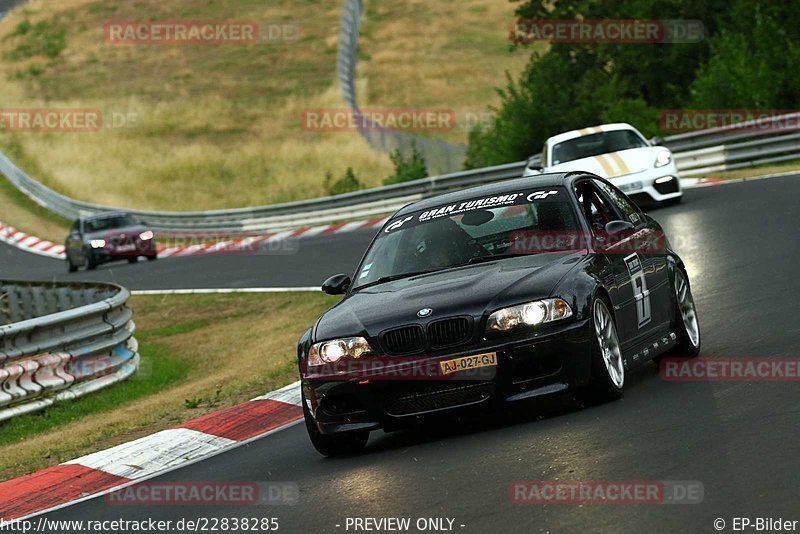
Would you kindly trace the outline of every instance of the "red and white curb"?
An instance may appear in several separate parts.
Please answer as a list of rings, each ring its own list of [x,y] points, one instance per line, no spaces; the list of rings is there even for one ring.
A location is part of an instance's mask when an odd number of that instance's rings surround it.
[[[178,427],[169,429],[18,478],[0,483],[0,517],[7,521],[25,519],[72,505],[169,472],[231,450],[289,427],[303,419],[299,381],[283,388],[252,400],[187,422]]]
[[[689,189],[719,185],[727,181],[717,178],[681,178],[681,187],[684,189]]]
[[[186,243],[178,246],[169,246],[160,248],[158,253],[161,258],[200,255],[223,254],[254,254],[261,250],[270,251],[273,245],[278,246],[283,240],[296,239],[326,235],[333,235],[382,227],[389,218],[379,218],[283,231],[276,233],[223,240],[210,239],[207,235],[202,237],[194,236],[168,237],[169,241]],[[0,241],[25,251],[56,259],[65,259],[64,246],[40,239],[0,222]]]
[[[159,250],[159,257],[174,257],[209,254],[244,254],[250,252],[262,250],[270,250],[270,245],[291,239],[298,239],[326,235],[333,235],[382,227],[388,221],[387,217],[356,221],[282,231],[277,233],[218,241],[206,242],[208,237],[191,237],[193,236],[168,238],[177,241],[182,239],[192,244],[169,247]]]
[[[261,250],[270,251],[270,245],[279,244],[284,240],[304,238],[325,235],[333,235],[382,227],[388,220],[387,217],[333,224],[289,230],[268,234],[223,240],[210,240],[209,236],[175,236],[166,238],[177,242],[181,241],[182,245],[159,248],[159,256],[163,258],[202,255],[225,254],[254,254]],[[0,222],[0,241],[26,251],[58,259],[65,259],[64,247],[38,238],[17,230]],[[681,178],[682,189],[689,189],[729,184],[797,174],[797,170],[787,172],[735,179],[705,178]]]
[[[25,251],[41,255],[58,259],[64,259],[65,257],[63,245],[59,245],[36,237],[17,230],[12,227],[0,222],[0,241],[8,244]]]

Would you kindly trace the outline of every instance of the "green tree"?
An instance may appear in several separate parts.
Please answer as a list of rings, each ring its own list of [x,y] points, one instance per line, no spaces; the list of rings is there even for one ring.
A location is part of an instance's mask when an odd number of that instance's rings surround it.
[[[545,138],[561,132],[613,121],[631,122],[649,136],[659,133],[659,118],[662,109],[685,107],[691,100],[691,89],[697,70],[708,62],[711,46],[709,39],[693,43],[553,43],[545,53],[534,52],[524,71],[516,81],[508,77],[505,88],[499,89],[500,105],[492,122],[470,132],[466,164],[470,168],[521,160],[540,151]],[[746,9],[748,0],[732,0],[739,7],[733,11],[729,0],[626,0],[525,0],[516,11],[519,19],[585,20],[614,19],[690,19],[703,21],[706,35],[716,35],[721,25],[728,25]]]
[[[426,166],[426,162],[422,154],[418,149],[416,144],[413,140],[411,143],[411,153],[409,158],[406,158],[398,148],[390,154],[390,158],[394,165],[395,169],[394,175],[383,180],[383,184],[387,185],[415,180],[427,177],[428,174]]]
[[[800,43],[800,6],[793,2],[762,2],[743,4],[737,2],[737,17],[711,41],[712,54],[709,59],[699,70],[692,86],[692,106],[703,109],[730,108],[783,109],[796,109],[800,94]]]
[[[331,172],[326,173],[324,184],[329,195],[336,195],[354,191],[365,188],[351,167],[348,167],[343,176],[334,182]]]

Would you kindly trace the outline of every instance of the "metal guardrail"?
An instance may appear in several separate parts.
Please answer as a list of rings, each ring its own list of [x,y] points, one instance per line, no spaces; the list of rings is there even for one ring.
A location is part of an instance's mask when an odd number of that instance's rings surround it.
[[[404,205],[426,196],[464,187],[519,177],[527,163],[538,161],[538,155],[528,160],[480,169],[452,173],[409,182],[328,197],[259,207],[189,212],[167,212],[127,210],[146,222],[154,229],[161,232],[207,234],[228,234],[270,232],[392,213]],[[666,137],[662,143],[673,151],[679,171],[684,176],[699,176],[708,173],[800,158],[800,129],[796,126],[799,114],[790,114],[763,121],[753,121],[729,127],[691,132]],[[21,191],[37,203],[66,219],[72,220],[84,215],[121,209],[68,198],[30,177],[0,153],[0,171]],[[351,109],[358,110],[354,84],[362,6],[361,0],[346,0],[341,21],[337,69],[345,101]],[[780,126],[787,121],[796,125],[790,128]],[[386,132],[371,132],[379,137]]]
[[[164,212],[127,210],[149,223],[156,230],[164,232],[208,233],[230,233],[269,232],[391,213],[408,203],[427,196],[447,191],[521,176],[527,161],[521,161],[492,167],[459,172],[328,197],[259,207],[191,212]],[[687,177],[769,163],[800,159],[800,129],[796,126],[781,126],[781,121],[797,124],[800,113],[775,118],[765,123],[750,122],[730,127],[698,131],[666,137],[661,143],[673,151],[679,171]],[[119,209],[71,199],[56,192],[28,176],[0,153],[0,171],[20,190],[39,204],[68,219],[74,219],[81,215]],[[528,161],[539,161],[537,156]]]
[[[358,46],[363,8],[362,0],[345,0],[340,25],[339,44],[337,54],[337,74],[345,102],[357,120],[359,134],[375,149],[386,153],[391,153],[398,150],[406,156],[410,154],[413,146],[420,152],[425,159],[428,169],[437,172],[449,172],[462,168],[466,155],[466,145],[450,143],[417,134],[394,130],[375,124],[365,128],[360,119],[361,113],[357,104],[355,83],[358,58]]]
[[[0,280],[0,421],[44,408],[58,402],[71,400],[126,379],[135,372],[139,365],[138,344],[133,336],[135,328],[131,311],[126,304],[130,294],[128,290],[116,285],[95,283],[87,284],[47,283]]]

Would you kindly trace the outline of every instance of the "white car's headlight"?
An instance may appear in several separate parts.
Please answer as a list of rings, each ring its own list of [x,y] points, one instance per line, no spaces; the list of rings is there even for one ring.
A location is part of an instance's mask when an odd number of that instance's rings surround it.
[[[90,246],[95,249],[100,248],[104,248],[106,244],[106,241],[102,239],[94,239],[90,241]]]
[[[510,330],[520,325],[526,325],[531,326],[567,318],[572,316],[572,311],[568,303],[559,298],[554,298],[532,302],[495,311],[489,318],[486,328],[490,330],[503,331]]]
[[[672,159],[672,155],[670,151],[666,150],[661,150],[657,152],[655,161],[654,166],[656,168],[665,166],[671,163]]]
[[[151,231],[148,230],[139,234],[139,239],[143,241],[149,240],[153,239],[154,235],[155,234]]]
[[[362,337],[352,337],[350,338],[337,339],[318,343],[311,346],[308,355],[308,366],[317,366],[334,363],[344,358],[358,358],[373,351],[366,339]]]

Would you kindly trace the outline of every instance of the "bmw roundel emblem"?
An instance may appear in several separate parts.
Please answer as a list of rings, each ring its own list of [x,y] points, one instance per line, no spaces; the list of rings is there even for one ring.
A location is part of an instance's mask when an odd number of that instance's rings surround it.
[[[429,316],[432,312],[433,310],[429,308],[423,308],[418,311],[417,314],[420,317],[425,317]]]

